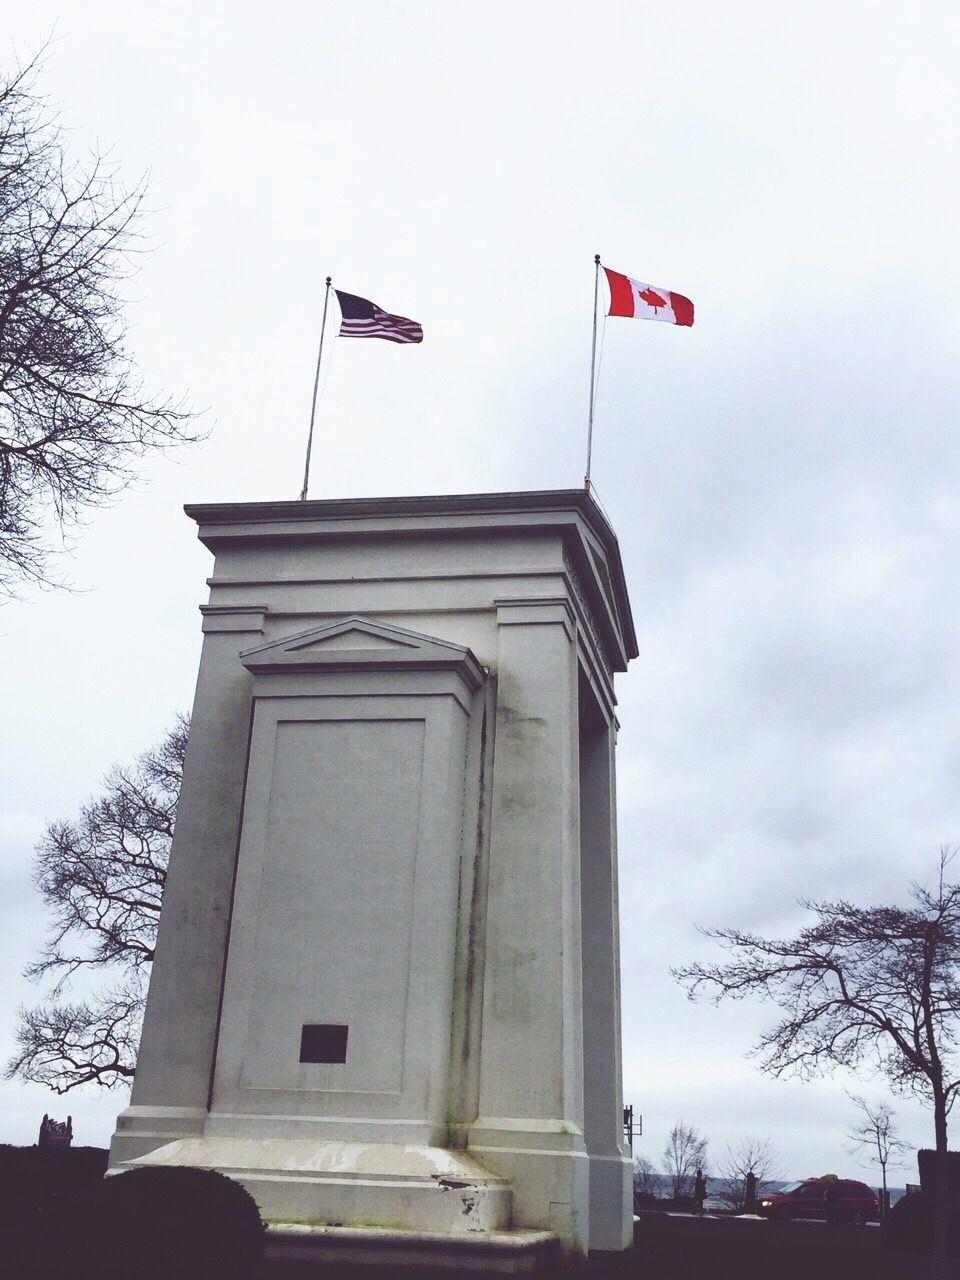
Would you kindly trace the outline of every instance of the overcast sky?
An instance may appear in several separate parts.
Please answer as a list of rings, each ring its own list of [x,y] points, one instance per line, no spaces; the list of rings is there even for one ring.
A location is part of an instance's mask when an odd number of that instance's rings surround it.
[[[90,520],[67,567],[76,593],[32,593],[0,611],[4,727],[0,749],[0,1051],[7,1056],[16,1005],[37,995],[18,974],[43,940],[44,913],[28,881],[32,846],[50,820],[71,815],[109,767],[153,743],[192,699],[210,560],[181,504],[297,497],[325,278],[423,324],[423,346],[336,342],[315,441],[311,497],[545,489],[583,481],[594,253],[614,269],[691,296],[698,312],[693,330],[622,319],[606,322],[594,439],[595,489],[620,539],[642,653],[618,684],[625,1097],[644,1118],[636,1150],[658,1165],[669,1128],[681,1118],[708,1135],[714,1167],[742,1136],[769,1137],[783,1177],[870,1170],[843,1145],[853,1115],[844,1088],[888,1099],[884,1081],[770,1082],[743,1056],[769,1018],[761,1005],[691,1007],[667,967],[714,955],[695,925],[732,925],[778,934],[803,923],[797,899],[846,897],[866,905],[904,900],[910,878],[931,879],[940,844],[960,842],[957,347],[958,10],[955,4],[589,3],[168,3],[35,3],[6,15],[4,58],[27,57],[55,30],[41,87],[60,108],[75,152],[108,148],[128,185],[149,168],[152,250],[131,290],[132,345],[150,384],[208,410],[208,442],[144,467],[138,488]],[[69,1095],[0,1083],[0,1141],[33,1142],[42,1112],[73,1113],[78,1143],[107,1144],[122,1093]],[[933,1127],[916,1104],[895,1102],[906,1138],[930,1146]]]

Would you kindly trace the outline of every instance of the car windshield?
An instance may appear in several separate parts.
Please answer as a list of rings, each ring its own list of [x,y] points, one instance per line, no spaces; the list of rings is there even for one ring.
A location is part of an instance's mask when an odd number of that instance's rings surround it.
[[[797,1191],[800,1187],[804,1185],[800,1180],[783,1185],[780,1189],[780,1194],[789,1195]]]

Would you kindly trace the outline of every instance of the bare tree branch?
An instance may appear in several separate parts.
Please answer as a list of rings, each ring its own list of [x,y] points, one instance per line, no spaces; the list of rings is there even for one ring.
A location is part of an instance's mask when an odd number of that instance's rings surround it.
[[[748,1175],[752,1173],[756,1181],[755,1186],[756,1194],[761,1196],[765,1185],[777,1176],[777,1158],[770,1140],[766,1138],[746,1137],[735,1146],[728,1145],[720,1176],[722,1180],[721,1196],[740,1211],[746,1206]]]
[[[95,153],[85,165],[68,160],[58,124],[35,89],[38,59],[0,79],[0,595],[11,595],[24,580],[50,584],[50,522],[65,532],[88,510],[109,503],[134,477],[137,462],[146,454],[203,438],[182,402],[149,397],[128,351],[121,283],[134,272],[136,255],[144,249],[140,228],[146,189],[145,179],[126,192],[106,158]]]
[[[61,1095],[80,1085],[94,1083],[109,1087],[128,1081],[133,1075],[144,1002],[140,976],[135,974],[127,984],[104,993],[96,1003],[53,1003],[19,1011],[17,1030],[18,1052],[6,1066],[6,1079],[15,1077],[46,1085]]]
[[[814,923],[791,939],[767,939],[735,929],[704,930],[731,957],[726,964],[695,964],[673,970],[691,998],[738,999],[760,994],[779,1008],[781,1019],[763,1034],[753,1050],[762,1070],[777,1077],[794,1073],[806,1079],[841,1067],[855,1069],[864,1065],[883,1071],[896,1089],[912,1091],[932,1105],[938,1174],[935,1256],[946,1257],[947,1119],[960,1088],[958,1037],[960,1006],[960,884],[949,882],[946,874],[957,852],[941,848],[936,890],[912,884],[912,906],[861,908],[847,902],[802,903],[815,916]]]
[[[663,1153],[664,1172],[671,1180],[673,1198],[677,1199],[689,1193],[697,1167],[706,1172],[707,1139],[694,1128],[681,1121],[671,1131],[668,1141]]]
[[[652,1162],[640,1155],[634,1157],[633,1164],[633,1185],[634,1193],[647,1196],[656,1196],[659,1189],[656,1172]]]
[[[850,1095],[858,1113],[857,1120],[847,1135],[851,1151],[867,1150],[880,1166],[882,1178],[881,1221],[886,1221],[887,1205],[887,1166],[898,1167],[900,1155],[908,1150],[907,1144],[901,1140],[897,1134],[894,1113],[887,1103],[871,1104],[860,1095]]]
[[[152,960],[172,838],[189,726],[180,716],[159,745],[141,755],[132,768],[113,768],[106,778],[104,793],[83,805],[76,821],[52,823],[37,848],[34,880],[53,916],[53,930],[41,955],[25,972],[30,979],[56,978],[49,1000],[35,1008],[20,1010],[17,1032],[19,1051],[7,1064],[6,1076],[47,1084],[61,1092],[90,1081],[112,1086],[133,1075],[148,967]],[[71,978],[81,969],[106,970],[119,980],[85,1002],[71,1003],[60,1000]]]

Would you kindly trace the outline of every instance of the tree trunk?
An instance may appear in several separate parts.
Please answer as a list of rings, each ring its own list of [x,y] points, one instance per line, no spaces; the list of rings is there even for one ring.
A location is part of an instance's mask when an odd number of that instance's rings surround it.
[[[948,1264],[947,1253],[950,1209],[949,1194],[949,1172],[947,1156],[947,1120],[945,1100],[941,1089],[934,1087],[934,1114],[936,1143],[932,1255],[932,1274],[935,1280],[948,1280]]]

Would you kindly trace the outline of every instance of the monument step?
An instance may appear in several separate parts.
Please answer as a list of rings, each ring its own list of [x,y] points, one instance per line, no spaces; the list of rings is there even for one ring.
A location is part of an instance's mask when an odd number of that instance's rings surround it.
[[[217,1170],[242,1184],[256,1200],[265,1221],[299,1222],[310,1228],[379,1228],[458,1237],[504,1232],[512,1225],[512,1190],[508,1180],[493,1174],[466,1153],[435,1147],[377,1143],[320,1142],[291,1139],[202,1137],[176,1140],[118,1166],[116,1171],[147,1166],[185,1166]]]
[[[267,1228],[266,1256],[269,1260],[419,1268],[430,1267],[491,1274],[520,1275],[547,1271],[559,1259],[560,1239],[555,1233],[529,1230],[511,1230],[463,1234],[374,1228],[315,1226],[298,1223],[273,1222]]]

